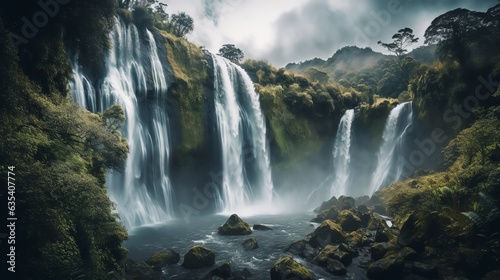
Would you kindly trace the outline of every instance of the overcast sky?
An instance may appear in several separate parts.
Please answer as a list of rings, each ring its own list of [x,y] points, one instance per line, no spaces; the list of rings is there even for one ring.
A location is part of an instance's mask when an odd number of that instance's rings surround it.
[[[189,40],[216,54],[222,44],[231,43],[243,50],[246,58],[267,60],[274,65],[280,67],[290,62],[299,62],[317,57],[325,59],[332,56],[337,49],[347,45],[368,46],[377,51],[383,51],[376,41],[391,42],[391,36],[401,28],[410,27],[420,39],[418,46],[422,44],[424,31],[435,17],[450,10],[460,7],[480,11],[484,11],[497,4],[498,0],[336,0],[161,0],[168,5],[168,14],[183,11],[193,17],[195,26],[193,33],[187,36]]]

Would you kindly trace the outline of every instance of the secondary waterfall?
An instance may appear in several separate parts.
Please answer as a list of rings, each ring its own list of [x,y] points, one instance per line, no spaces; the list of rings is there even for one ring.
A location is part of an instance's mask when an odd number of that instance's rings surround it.
[[[218,132],[219,130],[222,162],[222,177],[221,196],[219,200],[219,210],[226,212],[237,211],[256,203],[263,204],[271,201],[273,193],[273,186],[270,168],[270,160],[268,144],[266,140],[266,128],[257,93],[254,90],[253,84],[245,71],[238,66],[221,57],[212,55],[214,66],[215,110]]]
[[[333,152],[333,165],[334,169],[331,187],[329,196],[337,196],[346,194],[348,187],[348,182],[350,171],[350,154],[352,130],[352,126],[354,119],[354,108],[346,111],[342,117],[336,134]]]
[[[127,158],[124,172],[109,172],[107,180],[108,193],[112,201],[116,203],[121,220],[127,228],[164,221],[172,218],[174,194],[168,174],[170,145],[169,140],[169,123],[164,99],[167,92],[167,85],[166,76],[157,52],[157,45],[153,34],[148,30],[141,34],[134,24],[125,25],[122,21],[117,19],[110,37],[113,46],[106,55],[106,73],[104,79],[94,89],[89,81],[81,72],[76,61],[72,62],[74,74],[70,87],[75,101],[81,106],[93,112],[101,112],[115,104],[119,104],[123,108],[126,118],[122,131],[123,136],[127,138],[129,146],[129,154]]]
[[[397,105],[394,109],[392,109],[386,121],[384,130],[382,136],[383,140],[378,153],[378,159],[375,171],[372,176],[372,182],[370,186],[370,195],[382,187],[399,180],[401,176],[403,168],[402,155],[405,137],[409,127],[412,123],[413,114],[411,101]]]

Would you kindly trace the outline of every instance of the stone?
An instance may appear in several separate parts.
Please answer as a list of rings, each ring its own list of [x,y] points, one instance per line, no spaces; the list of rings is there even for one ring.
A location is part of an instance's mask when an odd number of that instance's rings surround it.
[[[396,251],[397,249],[396,245],[386,242],[379,242],[381,243],[376,243],[371,246],[370,251],[371,256],[372,260],[378,260],[383,258],[387,253],[392,251]]]
[[[248,279],[253,275],[250,272],[247,268],[244,268],[244,269],[238,271],[232,272],[233,280],[244,280]]]
[[[290,245],[288,247],[285,251],[290,253],[294,255],[297,255],[307,260],[312,260],[316,256],[317,252],[307,241],[303,240],[297,240],[299,241],[295,241]]]
[[[328,200],[323,202],[320,207],[316,208],[314,211],[315,213],[319,213],[330,208],[335,205],[336,205],[338,200],[337,199],[334,195],[333,197]]]
[[[328,259],[327,262],[326,266],[326,270],[334,275],[341,276],[346,274],[347,272],[347,271],[343,263],[337,260],[333,259]]]
[[[257,230],[266,231],[271,230],[273,229],[269,227],[264,225],[259,224],[255,224],[253,227],[253,230]]]
[[[207,267],[211,266],[215,264],[215,256],[214,252],[207,248],[202,246],[194,246],[184,255],[184,260],[182,264],[183,267],[191,269],[198,268]]]
[[[232,277],[231,268],[230,263],[226,263],[228,262],[222,264],[222,265],[211,271],[209,275],[212,276],[211,280],[212,278],[213,280],[213,276],[219,277],[223,279],[226,279]]]
[[[315,279],[314,275],[304,266],[295,261],[291,256],[285,256],[277,261],[273,266],[270,271],[271,280],[295,279],[298,280],[311,280]]]
[[[244,235],[251,234],[252,232],[249,225],[240,218],[239,218],[237,214],[232,214],[228,219],[218,230],[219,234],[224,235]]]
[[[146,263],[154,269],[158,271],[161,271],[162,267],[163,267],[169,264],[177,264],[180,259],[180,254],[171,249],[164,249],[153,254],[146,262]]]
[[[401,279],[404,271],[404,263],[402,259],[398,258],[385,258],[372,262],[368,267],[367,272],[367,276],[371,279]]]
[[[398,254],[404,261],[413,261],[417,260],[418,256],[417,252],[413,249],[410,247],[405,247],[401,249]]]
[[[393,236],[389,229],[385,228],[383,229],[377,230],[375,236],[375,242],[388,242],[391,238]]]
[[[419,262],[414,262],[410,268],[410,272],[416,275],[428,278],[434,279],[439,278],[438,266],[427,264]]]
[[[485,276],[480,280],[496,280],[500,279],[500,270],[495,270],[491,271],[485,274]]]
[[[373,207],[373,210],[374,212],[384,216],[387,215],[387,211],[385,207],[383,205],[379,204]]]
[[[416,224],[418,220],[417,216],[415,214],[411,214],[403,223],[399,234],[397,240],[398,244],[402,247],[410,247],[414,249],[418,253],[424,252],[425,240],[423,236],[423,233],[419,231],[419,229]]]
[[[330,220],[326,220],[317,228],[316,228],[314,232],[310,234],[309,244],[313,247],[319,247],[317,246],[323,247],[329,244],[336,243],[340,243],[344,241],[345,237],[344,231],[342,229],[339,225]]]
[[[336,207],[337,206],[333,206],[328,209],[323,211],[320,213],[314,218],[310,221],[313,222],[320,223],[328,219],[332,220],[336,220],[338,218],[339,212]]]
[[[338,220],[338,222],[344,231],[345,231],[349,232],[354,231],[361,227],[361,219],[355,214],[352,211],[348,210],[344,210],[339,213]]]
[[[342,196],[339,197],[337,203],[336,203],[338,208],[340,211],[344,210],[348,210],[354,208],[355,206],[355,199],[351,197],[342,195]]]
[[[150,280],[159,279],[161,276],[161,272],[154,269],[149,265],[145,262],[138,262],[136,263],[128,259],[125,265],[125,274],[127,275],[127,279],[139,279]]]
[[[347,235],[345,240],[348,245],[352,247],[358,247],[362,246],[363,240],[363,236],[359,233],[355,231],[351,232]]]
[[[242,244],[245,250],[251,250],[259,248],[258,242],[256,238],[255,237],[251,237],[243,242]]]
[[[322,249],[316,257],[315,260],[320,266],[326,267],[327,264],[329,259],[335,260],[339,261],[345,265],[349,265],[352,261],[352,255],[345,251],[341,250],[339,245],[327,245]]]

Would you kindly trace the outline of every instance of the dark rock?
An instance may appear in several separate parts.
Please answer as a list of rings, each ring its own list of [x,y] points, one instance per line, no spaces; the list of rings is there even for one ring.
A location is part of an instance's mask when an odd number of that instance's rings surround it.
[[[373,207],[373,211],[376,213],[380,214],[381,215],[387,215],[387,211],[385,207],[382,205],[378,204]]]
[[[223,264],[210,272],[210,276],[214,276],[219,277],[223,279],[226,279],[232,277],[231,268],[230,264],[228,263],[223,263]]]
[[[398,258],[385,258],[372,262],[368,267],[367,274],[369,278],[374,279],[401,279],[404,271],[404,263],[402,259]]]
[[[243,242],[242,244],[245,250],[252,250],[258,248],[259,248],[258,242],[256,238],[255,237],[251,237]]]
[[[319,213],[330,208],[335,205],[336,205],[338,200],[337,199],[334,195],[333,197],[328,200],[323,202],[320,207],[316,208],[314,211],[315,213]]]
[[[315,260],[320,266],[326,267],[327,264],[329,259],[335,260],[339,261],[345,265],[349,265],[352,261],[352,255],[345,251],[341,250],[339,245],[327,245],[322,249],[316,257]]]
[[[377,230],[375,236],[375,242],[388,242],[391,238],[393,236],[389,229],[380,229],[382,230]]]
[[[328,219],[332,220],[336,220],[338,218],[339,212],[336,207],[337,206],[333,206],[328,209],[323,211],[320,213],[314,218],[310,221],[313,222],[320,223]]]
[[[337,204],[336,204],[339,210],[340,208],[340,211],[344,210],[348,210],[354,208],[355,206],[355,199],[351,197],[345,196],[340,196],[338,199]]]
[[[244,280],[249,279],[252,275],[248,269],[244,268],[244,269],[240,271],[236,271],[232,273],[233,277],[233,280]]]
[[[411,267],[410,272],[423,277],[435,279],[440,277],[439,276],[438,267],[434,265],[427,264],[419,262],[414,262]]]
[[[193,268],[199,268],[212,266],[215,262],[215,254],[209,249],[202,246],[193,246],[186,254],[184,257],[184,260],[182,264],[183,267],[192,269]]]
[[[295,279],[298,280],[311,280],[315,278],[311,272],[304,266],[296,262],[293,258],[289,256],[285,256],[277,261],[271,269],[270,272],[271,280]]]
[[[369,207],[375,207],[373,206],[378,205],[382,204],[382,202],[378,196],[376,195],[372,195],[374,196],[371,196],[369,200],[366,202],[364,204]]]
[[[251,234],[252,232],[249,225],[241,219],[236,214],[232,214],[229,218],[218,230],[219,234],[224,235],[244,235]]]
[[[326,270],[334,275],[341,276],[346,274],[347,272],[347,271],[343,263],[337,260],[333,259],[328,259],[327,262],[326,266]]]
[[[464,271],[466,275],[470,278],[476,278],[472,276],[483,275],[490,270],[490,263],[491,259],[489,259],[487,253],[483,251],[474,249],[466,248],[461,247],[458,251],[458,258],[457,267]]]
[[[253,227],[253,230],[257,230],[266,231],[271,230],[273,229],[264,225],[259,224],[255,224]]]
[[[409,247],[404,247],[406,248],[401,249],[398,254],[404,261],[413,261],[417,260],[418,256],[417,252],[413,249]]]
[[[130,260],[127,260],[126,264],[125,265],[125,273],[127,278],[125,279],[131,279],[152,280],[159,279],[161,276],[161,272],[154,269],[145,262],[137,262],[137,263]]]
[[[500,279],[500,270],[494,270],[489,272],[480,280],[496,280]]]
[[[295,241],[290,245],[288,247],[285,251],[295,255],[297,255],[307,260],[312,260],[316,256],[317,252],[310,244],[303,240],[297,240],[299,241]]]
[[[310,236],[309,244],[314,247],[318,247],[319,246],[323,247],[329,244],[336,243],[340,243],[344,241],[345,237],[344,233],[342,229],[339,225],[335,223],[330,220],[325,220]]]
[[[162,267],[163,267],[169,264],[176,264],[180,259],[180,254],[171,249],[164,249],[153,254],[146,262],[149,265],[154,269],[158,271],[161,271]]]
[[[355,199],[356,206],[362,206],[367,207],[366,204],[370,199],[370,197],[366,195],[364,196],[362,196]]]
[[[424,251],[425,240],[422,234],[416,224],[418,220],[417,216],[415,214],[411,214],[403,223],[397,240],[398,244],[402,247],[410,247],[417,251],[418,254]]]
[[[378,260],[383,258],[388,252],[392,251],[396,251],[397,249],[396,245],[386,242],[382,242],[380,243],[376,243],[371,246],[370,250],[371,258],[374,260]]]
[[[357,230],[361,225],[361,221],[359,217],[351,211],[349,210],[344,210],[339,213],[338,220],[340,225],[344,231],[348,231],[349,232]]]

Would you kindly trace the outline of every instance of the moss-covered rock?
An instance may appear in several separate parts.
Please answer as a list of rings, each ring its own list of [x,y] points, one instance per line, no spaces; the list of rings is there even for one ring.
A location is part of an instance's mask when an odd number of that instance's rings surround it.
[[[215,256],[214,252],[207,248],[202,246],[194,246],[184,255],[184,260],[182,264],[183,267],[191,269],[206,267],[211,266],[215,264]]]
[[[348,210],[344,210],[339,213],[338,220],[338,222],[344,231],[345,231],[349,232],[357,230],[361,225],[361,219],[355,214],[352,211]]]
[[[416,275],[432,279],[435,279],[439,278],[439,274],[438,267],[435,265],[427,264],[419,262],[413,262],[410,269],[410,272]]]
[[[330,208],[322,211],[314,218],[310,221],[313,222],[320,223],[328,219],[333,220],[337,220],[339,213],[336,206],[331,206]]]
[[[169,264],[176,264],[180,259],[180,254],[171,249],[164,249],[153,254],[146,262],[149,265],[156,270],[161,270],[162,267]]]
[[[255,224],[252,228],[254,229],[252,230],[257,230],[266,231],[271,230],[273,229],[269,227],[264,225],[259,224]]]
[[[273,266],[270,271],[271,280],[295,279],[300,280],[311,280],[316,279],[312,273],[304,266],[295,261],[291,256],[285,256],[277,261]]]
[[[337,260],[333,259],[328,259],[325,267],[327,271],[335,275],[341,276],[346,274],[347,272],[347,271],[343,263]]]
[[[325,220],[314,232],[310,234],[309,244],[314,247],[318,247],[319,246],[323,247],[330,244],[335,243],[339,243],[343,242],[345,238],[345,234],[341,227],[337,224],[330,220]]]
[[[352,255],[348,252],[345,251],[347,250],[342,250],[342,246],[338,245],[327,245],[322,249],[316,257],[315,260],[320,266],[326,267],[327,264],[330,259],[339,261],[345,265],[349,265],[352,261]]]
[[[376,243],[371,246],[370,249],[371,257],[373,260],[377,260],[381,259],[389,252],[393,252],[397,250],[397,246],[391,243],[385,242],[379,242],[381,243]]]
[[[253,233],[248,223],[244,222],[237,214],[232,214],[226,222],[218,229],[218,233],[222,235],[245,235]]]

